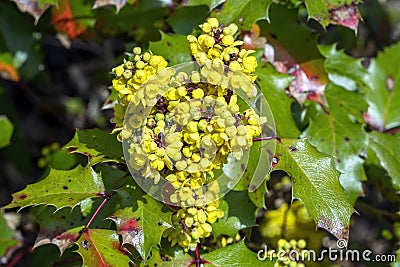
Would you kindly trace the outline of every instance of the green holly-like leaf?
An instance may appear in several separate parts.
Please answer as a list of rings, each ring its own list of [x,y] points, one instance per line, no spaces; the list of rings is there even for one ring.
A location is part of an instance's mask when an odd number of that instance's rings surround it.
[[[265,179],[263,183],[254,191],[250,191],[249,189],[248,193],[249,197],[253,203],[257,208],[266,208],[265,197],[265,196],[267,193],[267,179]]]
[[[285,89],[289,87],[289,86],[294,77],[276,71],[271,64],[263,64],[256,69],[257,81],[261,90],[266,98],[272,111],[278,136],[288,138],[297,138],[300,134],[300,132],[296,126],[291,111],[291,105],[295,101],[286,94]]]
[[[138,206],[124,208],[117,211],[111,216],[108,218],[115,222],[117,226],[117,233],[121,235],[123,240],[122,245],[127,244],[134,246],[142,258],[146,259],[149,255],[152,247],[158,245],[161,239],[162,233],[165,229],[172,227],[171,219],[172,212],[161,203],[157,201],[148,195],[133,195],[131,196],[135,201]]]
[[[115,6],[116,10],[116,12],[117,14],[120,10],[122,8],[127,4],[127,0],[96,0],[93,5],[93,9],[95,9],[101,7],[112,5]]]
[[[5,254],[8,249],[18,244],[19,242],[15,233],[8,225],[7,222],[3,216],[3,213],[0,213],[0,257],[1,257]]]
[[[342,187],[339,182],[339,173],[335,168],[331,157],[318,151],[305,140],[280,139],[277,143],[274,169],[286,171],[292,178],[293,188],[293,198],[301,200],[307,209],[310,217],[312,217],[319,227],[324,228],[338,238],[347,240],[349,236],[349,224],[350,218],[354,210],[348,201]]]
[[[89,267],[96,266],[101,267],[124,266],[129,266],[130,260],[128,253],[120,244],[118,234],[116,234],[114,230],[96,229],[88,229],[87,231],[83,232],[80,238],[76,243],[79,246],[77,251],[81,256],[83,260],[83,267]]]
[[[255,215],[257,208],[253,203],[249,197],[247,189],[242,191],[232,191],[225,196],[223,200],[221,200],[220,207],[224,212],[224,218],[219,220],[212,225],[213,229],[213,234],[217,237],[222,234],[226,234],[234,237],[237,232],[245,228],[252,227],[256,225],[255,220]]]
[[[365,93],[369,91],[368,80],[368,71],[363,67],[360,59],[354,58],[344,53],[345,51],[337,50],[336,45],[324,46],[320,45],[322,46],[318,46],[320,53],[326,58],[324,62],[325,69],[328,74],[328,77],[330,81],[350,91],[358,91],[361,93]]]
[[[36,220],[40,226],[39,232],[36,238],[34,248],[47,244],[52,244],[56,245],[62,254],[70,247],[71,247],[78,238],[80,233],[88,222],[95,211],[93,208],[89,210],[87,214],[82,214],[80,207],[73,208],[72,210],[69,208],[63,208],[57,211],[55,207],[39,206],[38,207],[34,207],[32,211]],[[112,214],[115,210],[116,199],[112,198],[107,203],[97,214],[91,224],[91,228],[110,227],[111,222],[103,220],[104,218]],[[100,206],[101,199],[97,199],[93,201],[93,206],[96,207]]]
[[[334,156],[338,170],[342,173],[340,177],[340,181],[345,190],[350,201],[354,203],[357,198],[363,191],[361,181],[367,180],[363,165],[364,160],[359,156],[368,144],[368,138],[362,124],[357,124],[352,121],[349,113],[343,108],[352,109],[359,109],[357,114],[361,114],[366,108],[366,104],[359,93],[346,91],[346,90],[329,83],[326,90],[326,98],[329,106],[324,110],[318,106],[309,109],[309,116],[310,124],[303,136],[309,137],[311,144],[315,146],[319,151]],[[361,100],[357,102],[350,102],[356,99]]]
[[[210,10],[212,10],[219,6],[221,4],[225,2],[227,0],[189,0],[186,5],[189,6],[207,5],[208,6]]]
[[[278,60],[282,62],[288,62],[291,66],[295,62],[299,64],[312,60],[317,59],[321,57],[316,45],[317,41],[317,34],[309,28],[305,23],[299,23],[299,14],[297,9],[290,9],[283,5],[277,5],[275,4],[271,6],[269,11],[270,23],[266,21],[259,21],[258,23],[261,29],[261,35],[265,35],[268,36],[268,42],[274,46],[275,51],[275,60]]]
[[[199,25],[203,23],[209,15],[209,11],[207,7],[203,5],[198,6],[181,6],[175,9],[174,13],[167,19],[168,23],[173,29],[175,33],[187,35],[192,33],[194,29],[199,29]]]
[[[314,19],[318,21],[321,25],[325,27],[332,24],[342,25],[351,29],[357,31],[359,21],[361,17],[358,9],[357,4],[361,2],[361,0],[345,0],[341,1],[333,0],[305,0],[306,5],[309,17]]]
[[[398,155],[400,146],[400,138],[392,135],[384,134],[374,131],[368,134],[370,139],[369,146],[375,153],[378,160],[379,160],[380,164],[388,173],[392,179],[392,183],[395,189],[398,190],[400,189],[400,159]]]
[[[244,30],[250,30],[252,26],[255,22],[259,20],[264,19],[268,20],[268,10],[273,0],[226,0],[223,7],[220,11],[216,11],[211,15],[217,17],[219,21],[222,24],[236,23]]]
[[[186,40],[186,35],[174,34],[168,34],[161,32],[162,37],[160,41],[154,42],[150,42],[149,50],[150,50],[155,54],[161,55],[168,61],[168,65],[171,66],[182,63],[192,61],[191,52],[190,54],[187,38]]]
[[[400,126],[400,106],[397,104],[400,103],[400,63],[396,60],[392,59],[400,57],[400,43],[399,43],[391,47],[386,48],[383,52],[379,53],[377,58],[373,61],[371,63],[368,69],[370,76],[369,83],[371,87],[371,91],[367,93],[366,97],[369,105],[368,112],[365,116],[366,122],[381,131],[394,128]]]
[[[26,12],[34,17],[35,21],[36,25],[38,21],[44,12],[52,5],[56,5],[58,4],[58,0],[11,0],[15,2],[18,8],[21,12]]]
[[[261,266],[272,267],[275,265],[276,259],[270,259],[269,257],[265,257],[263,251],[260,251],[259,254],[251,251],[245,245],[244,241],[239,241],[241,242],[226,247],[215,250],[206,255],[205,255],[204,259],[210,262],[205,266],[233,266],[248,267]]]
[[[4,208],[8,208],[33,206],[43,204],[55,206],[58,210],[64,207],[74,207],[87,198],[93,198],[101,196],[104,191],[104,187],[101,176],[94,171],[89,165],[84,167],[79,165],[75,168],[67,171],[61,170],[51,169],[48,175],[42,180],[34,184],[29,185],[23,190],[13,194],[13,201]]]
[[[121,143],[117,140],[115,134],[110,134],[102,130],[98,129],[81,130],[77,129],[75,134],[73,138],[65,147],[71,153],[79,153],[87,156],[91,165],[97,164],[101,162],[124,162],[123,157],[122,147]]]
[[[4,147],[10,144],[12,135],[13,133],[14,127],[13,125],[6,116],[2,115],[0,117],[0,133],[1,131],[0,140],[0,148]]]

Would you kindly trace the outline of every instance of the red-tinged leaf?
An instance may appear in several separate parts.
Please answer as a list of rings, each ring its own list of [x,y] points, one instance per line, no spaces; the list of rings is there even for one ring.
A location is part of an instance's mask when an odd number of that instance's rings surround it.
[[[81,256],[83,260],[83,267],[103,267],[126,266],[130,266],[129,264],[131,260],[130,259],[127,251],[122,248],[120,244],[118,235],[113,230],[97,229],[89,229],[84,232],[80,238],[76,243],[79,246],[77,251]]]
[[[314,19],[318,21],[321,25],[325,27],[331,24],[335,24],[344,26],[349,28],[355,31],[357,31],[359,21],[361,18],[357,5],[357,4],[361,2],[360,0],[346,0],[342,1],[330,0],[307,0],[305,1],[309,16],[309,17]]]
[[[87,27],[91,25],[93,21],[90,17],[90,10],[88,10],[88,6],[85,6],[82,2],[80,3],[75,0],[59,0],[59,6],[57,9],[53,9],[51,21],[57,31],[63,33],[67,34],[70,39],[74,39],[86,31]]]
[[[297,64],[288,71],[288,73],[295,77],[291,84],[289,88],[292,96],[301,104],[302,104],[308,99],[322,104],[327,106],[326,100],[324,96],[325,87],[328,80],[327,75],[324,69],[322,60],[313,60],[303,63],[299,65]]]
[[[96,0],[93,6],[93,9],[99,8],[100,7],[112,5],[116,7],[116,13],[118,13],[122,7],[123,7],[127,4],[127,0]]]
[[[18,71],[15,67],[13,63],[13,59],[11,54],[9,53],[3,53],[1,54],[0,55],[0,78],[1,78],[16,82],[20,81],[21,77]]]
[[[149,256],[151,248],[159,244],[161,239],[162,233],[165,229],[172,227],[170,219],[172,213],[169,209],[164,210],[162,204],[151,197],[147,195],[137,200],[137,207],[130,207],[116,211],[109,219],[113,220],[117,226],[117,233],[121,235],[123,239],[123,244],[129,244],[135,247],[143,259],[145,259]],[[136,198],[137,196],[132,196]]]
[[[252,50],[260,48],[264,48],[265,45],[267,40],[264,36],[260,36],[260,28],[258,24],[253,24],[251,30],[243,33],[243,41],[246,43],[241,47],[248,50]]]
[[[332,7],[329,9],[330,17],[330,23],[333,24],[341,25],[349,28],[356,32],[357,32],[359,21],[361,17],[357,4],[354,3],[354,2],[348,5],[346,4],[342,6],[336,7]]]
[[[11,0],[15,2],[17,6],[20,11],[25,13],[26,12],[34,17],[36,25],[42,15],[51,5],[49,4],[40,5],[37,0]]]
[[[23,190],[12,195],[13,199],[11,203],[4,208],[8,208],[33,206],[43,204],[55,206],[58,210],[64,207],[73,207],[77,205],[82,201],[88,198],[93,198],[101,196],[104,191],[104,185],[100,175],[95,172],[89,165],[84,167],[78,165],[75,169],[64,171],[66,170],[61,170],[51,169],[46,178],[34,184],[29,185]]]
[[[83,228],[82,222],[84,224],[86,220],[79,211],[79,209],[75,209],[71,210],[67,208],[62,209],[56,212],[53,208],[43,206],[33,210],[35,220],[40,224],[40,230],[34,244],[34,249],[42,245],[49,244],[55,244],[59,249],[61,254],[63,254],[65,250],[72,246],[79,237],[79,233]]]

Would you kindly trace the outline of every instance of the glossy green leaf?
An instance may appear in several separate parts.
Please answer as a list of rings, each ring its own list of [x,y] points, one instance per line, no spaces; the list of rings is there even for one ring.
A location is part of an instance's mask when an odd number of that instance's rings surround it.
[[[360,16],[357,4],[361,2],[361,0],[340,0],[342,1],[334,0],[305,0],[306,5],[309,17],[316,20],[325,27],[331,24],[335,24],[342,25],[351,29],[357,31]]]
[[[263,253],[260,253],[260,256],[248,249],[243,241],[239,241],[241,242],[222,248],[218,249],[209,253],[203,258],[211,263],[204,266],[226,266],[249,267],[261,266],[272,267],[275,265],[276,260],[270,260],[269,258],[263,259]]]
[[[335,168],[333,162],[332,157],[318,151],[305,140],[283,139],[277,141],[276,158],[276,163],[273,169],[286,171],[292,178],[293,194],[293,198],[301,200],[307,209],[310,217],[312,217],[319,227],[323,228],[330,232],[339,239],[348,239],[350,218],[354,210],[348,201],[342,187],[339,182],[339,173]]]
[[[368,144],[368,138],[366,133],[362,124],[354,123],[351,118],[351,114],[346,111],[352,110],[358,110],[358,116],[366,109],[366,104],[362,97],[359,93],[347,91],[330,83],[326,90],[326,98],[329,106],[324,110],[318,106],[309,109],[308,116],[309,114],[310,125],[304,133],[304,136],[309,138],[311,143],[321,152],[334,156],[338,170],[342,173],[340,177],[340,181],[345,190],[350,201],[354,203],[357,198],[363,191],[361,181],[367,180],[363,165],[364,160],[359,156]],[[356,99],[360,100],[356,102],[351,101]]]
[[[292,138],[296,138],[301,134],[295,123],[291,111],[291,105],[295,101],[286,94],[285,90],[290,84],[293,79],[291,76],[276,71],[272,65],[268,64],[263,64],[256,69],[257,78],[257,82],[260,88],[267,100],[272,111],[275,123],[277,134],[279,137]]]
[[[296,63],[300,64],[301,63],[316,59],[321,58],[321,55],[317,48],[317,34],[308,27],[305,23],[301,23],[297,9],[290,9],[283,5],[272,4],[269,11],[270,24],[266,21],[260,21],[259,23],[261,30],[261,35],[267,36],[267,42],[274,46],[275,52],[275,60],[289,63],[290,66]]]
[[[179,34],[183,34],[187,35],[192,33],[194,29],[199,29],[199,25],[203,23],[209,15],[208,8],[204,6],[183,6],[177,8],[172,15],[167,19],[168,23],[173,29],[175,33]]]
[[[77,129],[75,134],[73,138],[65,147],[71,153],[79,153],[87,156],[91,165],[97,164],[101,162],[124,162],[123,158],[122,145],[117,139],[115,134],[111,134],[102,130],[98,129],[81,130]]]
[[[89,229],[83,233],[79,240],[77,240],[78,249],[77,251],[81,256],[83,260],[83,267],[89,267],[96,266],[101,267],[124,266],[129,266],[130,259],[129,254],[120,244],[118,234],[116,234],[114,230],[96,229]]]
[[[94,11],[98,27],[96,30],[107,35],[116,35],[124,33],[131,37],[136,42],[141,42],[145,43],[149,41],[155,41],[161,39],[160,30],[164,29],[167,25],[166,24],[165,19],[171,11],[169,7],[165,7],[161,1],[136,1],[134,6],[128,6],[122,9],[115,15],[115,9],[103,8],[95,9]]]
[[[54,5],[58,3],[58,0],[13,0],[16,4],[18,8],[21,12],[26,12],[31,15],[35,18],[35,23],[37,23],[40,18],[45,11],[50,7],[50,3]]]
[[[263,183],[254,191],[250,191],[249,189],[248,193],[249,197],[253,203],[257,208],[266,208],[265,197],[265,196],[267,193],[267,179],[265,179]]]
[[[212,10],[219,6],[221,4],[225,2],[227,0],[189,0],[186,5],[189,6],[207,5],[208,6],[210,10]]]
[[[8,249],[18,244],[19,242],[15,233],[8,225],[7,222],[3,216],[3,213],[0,213],[0,257],[1,257],[5,254]]]
[[[375,152],[376,156],[379,161],[381,166],[387,171],[392,180],[392,184],[396,190],[400,190],[400,160],[399,155],[400,142],[400,138],[395,136],[381,133],[375,131],[368,134],[370,140],[369,145],[371,149]]]
[[[376,60],[372,61],[368,69],[370,75],[369,83],[371,87],[371,91],[366,96],[369,106],[368,111],[367,122],[381,131],[394,128],[400,126],[400,107],[398,103],[400,103],[400,63],[396,60],[392,60],[400,56],[400,43],[399,43],[391,47],[386,48],[383,52],[379,53]]]
[[[369,91],[368,78],[368,71],[363,67],[360,59],[354,58],[348,55],[343,51],[337,49],[336,45],[324,46],[318,46],[319,50],[326,59],[325,60],[324,65],[330,81],[350,91],[358,91],[361,93],[365,93]]]
[[[54,207],[42,206],[35,207],[31,210],[36,220],[40,226],[40,229],[35,241],[34,248],[36,248],[46,244],[53,244],[57,246],[62,255],[65,251],[65,250],[72,246],[79,236],[80,232],[88,222],[95,211],[102,201],[102,199],[97,199],[93,201],[93,207],[89,210],[87,214],[82,214],[80,207],[73,208],[72,210],[69,208],[63,208],[58,210]],[[91,224],[91,228],[110,227],[111,222],[103,220],[115,211],[115,206],[116,202],[113,197],[98,213]]]
[[[113,5],[116,9],[116,13],[118,13],[122,7],[123,8],[127,3],[127,1],[126,0],[122,1],[110,0],[96,0],[93,5],[93,9],[99,8],[101,7]]]
[[[143,259],[146,259],[149,255],[152,247],[158,245],[161,239],[162,233],[165,229],[172,227],[171,219],[172,212],[161,203],[157,201],[148,195],[143,196],[139,195],[137,196],[133,195],[132,197],[137,204],[137,207],[129,207],[118,210],[111,216],[109,218],[115,222],[117,226],[117,233],[121,235],[123,240],[122,244],[129,244],[135,247]]]
[[[268,20],[268,10],[273,0],[226,0],[223,7],[220,11],[216,11],[211,15],[217,17],[219,21],[222,24],[236,23],[238,25],[244,30],[250,30],[252,26],[256,21],[264,19]]]
[[[94,171],[89,165],[84,167],[78,165],[75,169],[66,171],[62,170],[51,169],[48,175],[42,180],[34,184],[29,185],[23,190],[13,194],[13,201],[4,208],[8,208],[33,206],[43,204],[55,206],[58,210],[64,207],[74,207],[87,198],[93,198],[101,196],[101,193],[104,192],[104,187],[101,176]]]
[[[181,63],[193,61],[189,49],[188,42],[186,38],[186,35],[174,34],[171,35],[161,32],[162,37],[160,41],[155,42],[151,42],[149,48],[154,54],[157,54],[162,56],[168,61],[168,65],[171,66]],[[170,52],[173,51],[173,53]]]
[[[4,147],[10,144],[13,133],[14,127],[13,125],[6,116],[2,115],[0,115],[0,133],[1,131],[0,140],[0,148]]]
[[[217,237],[222,234],[226,234],[234,237],[237,232],[245,228],[252,227],[256,225],[255,220],[255,216],[257,208],[253,203],[249,197],[247,189],[242,191],[232,191],[226,195],[220,204],[220,208],[224,211],[224,218],[220,219],[212,225],[213,229],[213,234]]]

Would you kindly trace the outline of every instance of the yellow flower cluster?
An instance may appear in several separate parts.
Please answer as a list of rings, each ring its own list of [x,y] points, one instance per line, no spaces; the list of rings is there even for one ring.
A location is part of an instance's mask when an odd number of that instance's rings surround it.
[[[254,50],[239,49],[245,42],[238,40],[235,41],[234,37],[238,30],[238,26],[233,23],[225,26],[219,24],[219,21],[215,18],[209,18],[206,22],[201,25],[202,33],[201,35],[197,37],[190,35],[186,38],[189,42],[189,47],[193,56],[200,65],[204,65],[209,61],[228,66],[231,71],[240,71],[248,75],[253,83],[257,77],[253,73],[257,66],[257,61],[255,57],[249,55],[255,52]]]
[[[173,68],[168,68],[165,59],[150,52],[143,53],[138,46],[124,63],[114,68],[113,87],[118,94],[118,102],[114,108],[116,130],[121,130],[120,138],[126,141],[128,152],[127,162],[133,175],[139,177],[144,181],[150,180],[152,185],[163,184],[162,193],[162,200],[171,205],[183,207],[172,216],[174,227],[164,232],[164,236],[168,238],[173,244],[177,243],[186,250],[195,248],[200,239],[210,235],[213,223],[225,213],[219,209],[218,193],[221,189],[214,176],[216,170],[222,169],[231,155],[238,161],[250,147],[254,137],[260,136],[265,119],[258,116],[251,108],[240,113],[237,91],[242,90],[244,97],[251,98],[257,96],[257,90],[252,83],[256,77],[253,72],[257,66],[256,57],[249,55],[255,51],[240,48],[242,41],[234,41],[238,28],[236,24],[220,25],[214,17],[200,26],[203,32],[199,37],[188,35],[190,50],[200,66],[188,73],[183,71],[178,72]]]
[[[187,251],[190,249],[194,250],[201,238],[204,238],[210,236],[212,229],[212,224],[216,222],[218,218],[223,218],[224,214],[222,210],[218,209],[219,202],[218,200],[209,204],[202,208],[198,207],[183,208],[177,211],[177,213],[172,216],[173,227],[166,230],[163,234],[164,237],[168,237],[168,239],[171,243],[173,247],[176,243]]]
[[[277,252],[284,251],[287,253],[283,255],[279,255],[278,262],[277,260],[274,266],[277,267],[305,267],[304,263],[301,262],[301,260],[305,260],[308,258],[307,254],[308,250],[305,250],[307,244],[305,240],[303,239],[296,240],[292,239],[288,241],[284,239],[280,239],[277,243]],[[291,257],[297,257],[298,254],[298,260],[289,258]],[[278,255],[275,254],[269,255],[276,258]]]
[[[147,80],[166,68],[168,62],[162,57],[157,55],[153,55],[151,51],[143,53],[142,52],[140,47],[135,47],[132,54],[129,54],[129,59],[124,59],[124,63],[112,69],[112,71],[115,75],[115,77],[112,81],[112,85],[118,94],[118,102],[114,108],[114,121],[116,124],[116,130],[121,130],[122,125],[127,106],[132,99],[132,98],[138,90]]]

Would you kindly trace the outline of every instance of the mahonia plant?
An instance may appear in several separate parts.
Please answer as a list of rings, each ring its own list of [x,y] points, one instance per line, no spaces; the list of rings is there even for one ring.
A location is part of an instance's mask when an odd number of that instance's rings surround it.
[[[242,157],[244,152],[251,147],[253,138],[261,135],[261,126],[267,119],[259,116],[252,108],[240,112],[237,93],[231,88],[243,88],[247,96],[255,96],[255,91],[251,84],[257,77],[254,73],[257,63],[252,50],[240,49],[244,42],[234,40],[238,29],[237,24],[220,25],[216,18],[210,18],[201,25],[202,34],[197,37],[190,34],[187,38],[192,54],[199,66],[199,70],[194,70],[189,74],[182,72],[175,74],[172,69],[166,69],[167,63],[163,57],[154,54],[150,51],[143,53],[139,47],[135,47],[124,63],[114,68],[113,88],[119,93],[118,102],[114,108],[115,121],[120,140],[135,139],[135,133],[141,135],[140,141],[129,143],[127,162],[135,177],[150,177],[157,185],[161,179],[167,180],[175,189],[168,195],[164,195],[163,201],[173,206],[181,206],[172,216],[173,227],[162,233],[173,245],[178,244],[186,251],[195,249],[202,238],[209,237],[212,231],[212,225],[219,219],[224,217],[224,212],[219,207],[218,193],[220,189],[217,183],[213,183],[216,170],[221,170],[231,154],[238,160]],[[248,77],[249,83],[243,82],[243,76],[234,74],[239,72]],[[224,73],[229,70],[233,73],[223,81]],[[133,108],[126,108],[130,102]],[[202,187],[209,184],[205,191]],[[159,79],[150,79],[155,76]],[[130,110],[136,111],[133,115]]]

